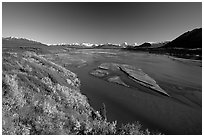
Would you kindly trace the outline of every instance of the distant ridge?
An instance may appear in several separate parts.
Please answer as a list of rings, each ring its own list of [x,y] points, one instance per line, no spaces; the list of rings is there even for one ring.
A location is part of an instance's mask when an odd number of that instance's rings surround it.
[[[32,40],[30,40],[25,38],[9,37],[5,37],[7,38],[2,38],[2,47],[33,47],[37,48],[40,47],[44,47],[48,45]]]
[[[43,43],[32,40],[26,39],[27,38],[10,37],[4,37],[6,38],[2,38],[2,43],[3,47],[11,48],[11,47],[15,48],[19,48],[19,47],[23,48],[24,47],[41,48],[46,46],[47,47],[57,47],[74,48],[97,48],[106,49],[125,48],[127,45],[127,43],[125,42],[121,44],[114,44],[110,43],[102,44],[83,43],[74,43],[70,44],[68,43],[52,44],[46,45],[48,44],[43,44]]]
[[[49,46],[60,46],[70,48],[92,48],[111,49],[116,49],[114,48],[120,49],[124,48],[129,49],[142,49],[151,48],[149,49],[158,48],[162,48],[166,49],[173,48],[182,48],[187,49],[198,48],[202,48],[202,28],[198,28],[191,31],[186,32],[178,37],[172,41],[154,42],[146,42],[140,45],[135,45],[137,44],[130,45],[125,42],[121,44],[115,44],[109,43],[101,44],[81,43],[82,44],[76,43],[68,44],[64,43],[58,44],[50,44]],[[39,48],[44,47],[49,45],[47,45],[33,40],[31,40],[24,38],[10,37],[6,37],[8,38],[2,38],[2,47],[28,47]]]
[[[162,41],[164,42],[159,42],[151,43],[151,48],[155,48],[162,47],[169,43],[171,41]]]
[[[82,43],[78,44],[80,43],[76,43],[68,44],[63,43],[61,44],[52,44],[48,46],[61,46],[69,48],[93,48],[106,49],[110,49],[114,48],[112,49],[119,48],[125,48],[127,45],[127,43],[117,44],[108,43],[104,44],[98,44],[86,43]]]
[[[138,48],[147,48],[151,47],[151,44],[147,42],[144,43],[138,46]]]
[[[134,46],[130,45],[125,48],[132,49],[149,49],[162,47],[168,43],[170,42],[168,41],[163,41],[161,42],[146,42],[140,45],[136,46],[132,45]]]

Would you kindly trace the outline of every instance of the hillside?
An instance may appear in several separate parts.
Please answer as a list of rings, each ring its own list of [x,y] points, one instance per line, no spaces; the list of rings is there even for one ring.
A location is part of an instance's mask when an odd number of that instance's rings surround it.
[[[2,47],[8,47],[6,48],[13,47],[33,47],[38,48],[47,46],[46,44],[42,44],[42,43],[36,41],[30,40],[23,38],[8,37],[6,38],[2,38]]]
[[[200,29],[196,29],[187,32],[174,39],[174,40],[169,42],[169,41],[164,42],[152,43],[151,44],[146,42],[138,46],[128,46],[125,50],[139,51],[143,51],[156,54],[164,54],[181,58],[193,59],[200,60],[202,59],[202,28],[198,28]]]
[[[151,47],[151,44],[146,42],[138,46],[136,47],[138,48],[147,48]]]
[[[2,48],[3,50],[7,50],[9,49],[15,51],[31,51],[41,53],[46,53],[50,51],[48,51],[48,47],[47,45],[36,41],[30,40],[23,38],[8,37],[6,38],[2,38]]]
[[[193,48],[202,48],[202,28],[197,28],[199,29],[195,29],[191,31],[186,32],[175,39],[169,43],[164,46],[166,48],[184,48],[188,49]]]

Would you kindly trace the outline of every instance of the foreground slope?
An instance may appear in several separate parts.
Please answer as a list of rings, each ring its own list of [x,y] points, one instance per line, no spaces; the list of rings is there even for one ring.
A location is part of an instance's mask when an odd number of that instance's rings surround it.
[[[90,106],[86,97],[80,93],[80,81],[77,77],[77,75],[61,66],[44,58],[43,55],[39,55],[33,52],[26,51],[22,53],[16,52],[3,52],[2,61],[3,61],[2,72],[2,130],[3,134],[15,135],[30,134],[106,134],[150,134],[149,130],[143,131],[140,129],[141,125],[137,122],[133,124],[122,125],[120,128],[116,129],[116,122],[108,122],[106,118],[105,108],[98,112]]]

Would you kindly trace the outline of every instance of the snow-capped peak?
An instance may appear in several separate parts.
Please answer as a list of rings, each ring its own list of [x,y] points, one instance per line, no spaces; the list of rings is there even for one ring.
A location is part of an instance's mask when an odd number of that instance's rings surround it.
[[[119,46],[124,47],[126,47],[128,45],[127,42],[123,42],[125,43],[119,44]]]
[[[95,44],[87,43],[81,43],[82,46],[91,47]]]

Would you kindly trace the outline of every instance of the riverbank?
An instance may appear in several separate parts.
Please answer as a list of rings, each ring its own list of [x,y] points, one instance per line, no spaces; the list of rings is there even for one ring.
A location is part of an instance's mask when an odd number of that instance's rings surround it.
[[[64,134],[78,134],[82,135],[87,134],[127,134],[129,135],[134,134],[153,134],[146,130],[141,130],[141,124],[137,122],[130,124],[125,124],[116,129],[117,122],[108,122],[105,115],[106,108],[103,107],[100,111],[97,111],[92,108],[89,103],[87,97],[80,92],[80,81],[76,74],[61,66],[43,57],[43,55],[39,55],[33,52],[29,52],[4,52],[2,56],[3,65],[2,78],[2,134],[7,135],[48,135],[52,134],[57,135]]]
[[[198,60],[202,60],[202,49],[193,49],[177,48],[141,48],[137,47],[135,48],[129,47],[127,48],[122,49],[120,50],[125,50],[126,52],[126,50],[134,52],[149,52],[147,53],[162,55],[166,55],[179,58],[186,59]]]

